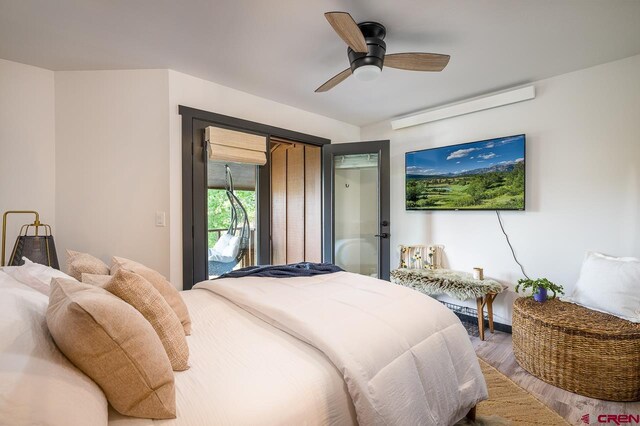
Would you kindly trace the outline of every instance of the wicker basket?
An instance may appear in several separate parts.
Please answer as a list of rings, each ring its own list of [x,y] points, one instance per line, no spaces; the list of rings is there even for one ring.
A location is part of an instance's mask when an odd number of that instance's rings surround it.
[[[640,401],[640,324],[632,323],[610,315],[598,312],[573,304],[556,300],[539,303],[527,298],[520,298],[515,301],[513,309],[513,348],[516,360],[523,368],[535,376],[551,384],[572,392],[599,399],[617,401]]]

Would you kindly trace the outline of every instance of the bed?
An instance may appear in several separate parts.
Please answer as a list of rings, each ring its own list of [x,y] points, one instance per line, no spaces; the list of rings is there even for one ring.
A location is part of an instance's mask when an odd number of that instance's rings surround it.
[[[420,424],[451,424],[460,419],[478,402],[486,398],[486,386],[468,337],[455,315],[427,296],[372,278],[343,272],[313,277],[280,279],[251,277],[203,282],[182,294],[191,314],[193,330],[188,342],[191,356],[189,371],[175,372],[177,419],[159,421],[122,416],[109,407],[104,422],[98,415],[95,424],[106,423],[110,425],[291,425],[407,424],[402,419],[421,418]],[[37,345],[24,344],[20,355],[12,345],[2,345],[1,359],[11,358],[18,367],[11,369],[10,379],[0,386],[0,418],[20,420],[30,408],[15,409],[15,395],[6,396],[11,383],[23,383],[42,376],[42,368],[34,375],[29,362],[15,363],[16,356],[29,357],[36,352],[41,359],[43,343],[48,356],[57,357],[56,363],[65,363],[64,357],[55,353],[55,346],[44,329],[34,331],[44,333]],[[17,292],[21,303],[32,303],[28,316],[34,330],[42,324],[47,297],[19,284],[0,270],[0,311],[16,303]],[[91,407],[75,407],[74,410],[101,410],[107,403],[97,400]],[[373,373],[372,379],[358,389],[362,371]],[[81,381],[85,393],[96,392],[87,381]],[[381,302],[390,298],[386,291],[400,296],[392,303]],[[386,330],[380,325],[389,318],[397,318]],[[357,356],[344,357],[360,345]],[[388,421],[384,410],[390,411],[396,420]],[[65,365],[69,373],[82,374],[71,366]],[[67,415],[63,424],[74,424],[73,418]],[[352,339],[360,335],[360,341],[346,342],[340,339]],[[336,309],[343,312],[343,317],[335,317]],[[60,424],[50,418],[44,424]],[[408,350],[397,350],[404,344]],[[347,330],[339,332],[340,324]],[[318,292],[320,288],[334,290]],[[351,321],[348,312],[355,313]],[[68,393],[70,386],[61,388]]]

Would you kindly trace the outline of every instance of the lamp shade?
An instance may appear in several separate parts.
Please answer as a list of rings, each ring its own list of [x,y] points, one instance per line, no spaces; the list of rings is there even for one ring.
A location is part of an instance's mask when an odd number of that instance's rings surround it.
[[[9,265],[14,266],[19,266],[25,264],[23,257],[27,258],[33,262],[49,266],[59,270],[59,264],[56,250],[54,240],[52,235],[35,236],[25,235],[20,235],[17,239],[13,250],[11,259],[9,261]]]
[[[23,256],[27,258],[33,262],[49,266],[59,270],[59,264],[55,245],[50,226],[40,222],[39,215],[36,211],[22,210],[4,212],[2,224],[2,246],[1,251],[0,266],[5,266],[5,252],[6,240],[7,216],[11,214],[33,214],[36,220],[31,224],[23,225],[20,230],[19,234],[11,254],[8,264],[12,266],[19,266],[24,264]],[[33,235],[29,235],[29,229],[33,229]],[[44,229],[43,235],[39,232],[40,228]]]

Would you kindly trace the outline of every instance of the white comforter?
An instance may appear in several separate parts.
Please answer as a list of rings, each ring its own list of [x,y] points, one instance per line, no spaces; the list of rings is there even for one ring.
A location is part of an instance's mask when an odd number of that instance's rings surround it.
[[[322,351],[342,374],[356,409],[358,423],[364,425],[449,425],[462,418],[472,406],[487,397],[486,386],[474,351],[465,330],[455,315],[433,299],[410,289],[379,280],[345,272],[314,277],[278,279],[254,277],[209,281],[197,284],[196,288],[206,289],[224,297],[264,320]]]
[[[329,360],[318,350],[257,318],[226,299],[204,290],[190,290],[181,293],[188,307],[192,321],[192,335],[187,337],[190,351],[190,369],[175,373],[177,418],[168,420],[139,419],[120,415],[111,408],[109,414],[109,426],[190,426],[319,425],[347,426],[356,424],[354,408],[342,376]]]

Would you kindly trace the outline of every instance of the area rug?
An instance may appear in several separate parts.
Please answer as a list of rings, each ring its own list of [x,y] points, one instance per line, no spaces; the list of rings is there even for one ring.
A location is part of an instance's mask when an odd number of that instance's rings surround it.
[[[541,425],[548,426],[569,424],[560,416],[490,365],[479,359],[480,365],[488,387],[489,399],[478,404],[475,423],[465,419],[455,424],[459,426],[465,425],[474,426],[530,425]]]

